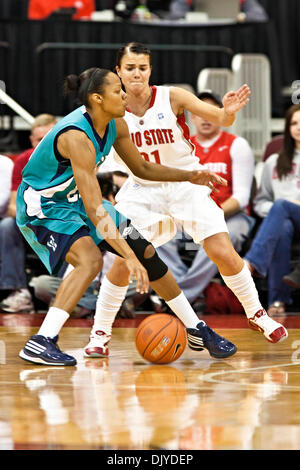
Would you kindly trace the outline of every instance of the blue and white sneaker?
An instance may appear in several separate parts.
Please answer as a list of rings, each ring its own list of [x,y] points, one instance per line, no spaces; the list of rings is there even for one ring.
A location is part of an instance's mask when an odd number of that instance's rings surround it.
[[[192,350],[199,351],[203,350],[204,348],[207,349],[210,355],[215,358],[226,358],[233,355],[237,351],[237,347],[226,339],[220,336],[216,333],[207,325],[203,322],[200,322],[196,328],[186,328],[188,345]]]
[[[76,365],[77,362],[75,358],[64,353],[60,350],[57,344],[58,336],[56,336],[53,338],[45,337],[41,335],[34,335],[30,337],[25,346],[19,353],[19,357],[27,361],[37,364],[60,366],[71,366]]]

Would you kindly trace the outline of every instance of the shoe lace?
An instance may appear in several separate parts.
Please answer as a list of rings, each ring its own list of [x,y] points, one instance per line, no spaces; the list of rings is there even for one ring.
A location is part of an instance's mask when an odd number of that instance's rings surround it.
[[[270,329],[274,329],[274,325],[278,323],[275,321],[270,317],[269,316],[266,311],[262,310],[261,310],[255,314],[255,318],[256,322],[259,326],[261,326],[267,330],[270,328]]]
[[[97,339],[95,340],[99,341],[103,346],[106,346],[110,340],[111,338],[112,337],[103,331],[101,330],[96,330],[91,336],[91,340]]]
[[[58,335],[56,335],[56,336],[52,338],[48,337],[47,336],[46,340],[51,347],[54,351],[62,353],[62,352],[59,347],[57,343],[58,339]]]

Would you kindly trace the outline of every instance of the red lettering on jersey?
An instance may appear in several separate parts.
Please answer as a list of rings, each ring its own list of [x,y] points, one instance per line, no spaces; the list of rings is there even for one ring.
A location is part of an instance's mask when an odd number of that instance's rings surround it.
[[[131,135],[131,138],[134,144],[135,144],[135,142],[134,133],[129,134]]]
[[[141,134],[140,132],[136,132],[135,136],[136,146],[141,147],[142,145],[142,141]]]
[[[155,130],[154,129],[150,129],[150,132],[152,136],[153,141],[153,145],[154,143],[156,146],[157,142],[155,134]]]
[[[151,137],[149,132],[150,131],[146,130],[144,132],[145,143],[148,145],[151,145],[152,143]]]
[[[168,134],[168,130],[166,129],[161,129],[162,132],[164,136],[165,142],[166,143],[170,143],[169,140]]]
[[[164,144],[164,141],[162,133],[160,129],[157,129],[156,131],[157,141],[158,139],[158,144]]]
[[[168,130],[169,140],[170,138],[170,143],[174,143],[174,139],[172,129],[168,129],[167,132]]]

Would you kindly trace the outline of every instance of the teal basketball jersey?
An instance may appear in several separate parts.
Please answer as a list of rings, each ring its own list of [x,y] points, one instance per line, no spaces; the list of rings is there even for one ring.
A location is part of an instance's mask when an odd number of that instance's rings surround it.
[[[47,134],[36,148],[30,158],[22,173],[22,181],[39,193],[39,196],[53,199],[54,200],[68,200],[71,202],[77,199],[76,196],[77,191],[70,160],[63,158],[59,153],[57,149],[57,140],[60,135],[68,130],[73,129],[83,131],[93,143],[96,153],[95,167],[103,163],[111,148],[116,137],[116,127],[113,119],[108,123],[104,137],[101,139],[95,130],[91,119],[86,110],[85,106],[81,106],[60,120]]]
[[[97,245],[101,244],[104,238],[86,215],[85,208],[76,186],[72,168],[71,162],[60,155],[57,148],[57,138],[64,132],[70,129],[77,129],[84,132],[91,140],[96,151],[95,168],[102,164],[110,151],[116,137],[116,128],[114,120],[109,121],[103,139],[96,133],[91,119],[84,106],[81,106],[58,122],[47,134],[36,148],[30,158],[22,173],[23,178],[17,193],[17,223],[22,233],[30,245],[40,258],[50,273],[56,273],[73,243],[80,237],[90,235]],[[103,206],[109,214],[118,228],[122,224],[127,224],[127,219],[117,212],[110,202],[103,200]]]

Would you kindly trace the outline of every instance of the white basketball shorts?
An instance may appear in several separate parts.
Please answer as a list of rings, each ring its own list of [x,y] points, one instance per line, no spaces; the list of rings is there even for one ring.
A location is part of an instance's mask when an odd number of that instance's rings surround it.
[[[142,185],[138,183],[130,176],[116,196],[117,203],[115,208],[130,220],[135,228],[149,241],[156,247],[165,243],[174,237],[177,231],[177,226],[181,226],[193,239],[195,243],[200,243],[208,237],[221,232],[228,232],[223,210],[210,198],[211,191],[208,187],[193,184],[188,182],[171,182]]]

